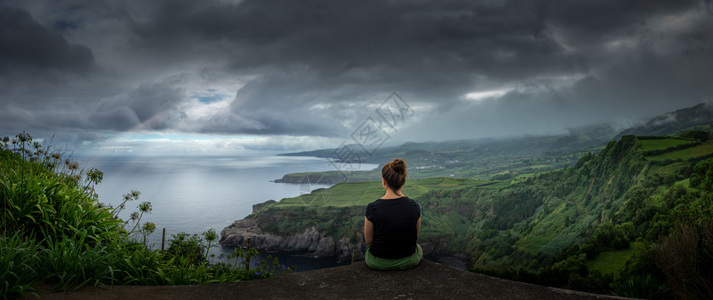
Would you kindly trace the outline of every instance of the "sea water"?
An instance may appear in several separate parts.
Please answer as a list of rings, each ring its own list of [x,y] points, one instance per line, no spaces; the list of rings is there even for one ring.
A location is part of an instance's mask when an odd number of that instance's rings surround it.
[[[141,222],[152,222],[156,224],[156,231],[148,237],[148,245],[154,249],[161,249],[162,231],[166,229],[166,249],[171,236],[178,233],[200,234],[212,227],[219,234],[223,228],[252,213],[252,205],[266,201],[298,196],[305,191],[305,187],[298,184],[272,182],[287,173],[335,170],[324,158],[256,154],[229,156],[184,156],[180,157],[112,156],[82,158],[88,168],[94,167],[104,172],[104,178],[96,188],[101,203],[117,207],[123,200],[122,195],[134,190],[140,191],[140,200],[128,202],[119,217],[126,220],[141,202],[148,201],[152,203],[152,212],[142,216]],[[272,254],[281,258],[282,263],[298,266],[298,271],[335,266],[344,263],[332,258],[315,259],[300,253],[281,252]],[[217,256],[232,253],[232,248],[219,246],[210,251]],[[361,164],[363,170],[373,169],[377,165]],[[312,189],[328,187],[327,185],[313,185]]]

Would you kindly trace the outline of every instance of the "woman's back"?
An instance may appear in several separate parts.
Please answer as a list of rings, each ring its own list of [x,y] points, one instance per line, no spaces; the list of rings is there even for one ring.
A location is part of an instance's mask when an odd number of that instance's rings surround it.
[[[418,204],[413,200],[407,197],[402,197],[395,199],[380,199],[373,202],[368,205],[366,211],[366,218],[374,224],[374,232],[373,241],[370,249],[373,255],[383,258],[391,259],[394,258],[402,258],[413,254],[416,247],[416,242],[418,235],[418,220],[420,217],[420,209]]]
[[[400,159],[394,159],[393,161],[385,164],[382,168],[382,183],[385,193],[382,198],[371,203],[367,206],[364,224],[364,236],[367,246],[365,253],[365,259],[367,266],[380,270],[407,269],[416,266],[421,261],[423,253],[421,246],[416,243],[420,229],[421,219],[419,205],[413,200],[405,196],[401,191],[407,177],[406,162]]]

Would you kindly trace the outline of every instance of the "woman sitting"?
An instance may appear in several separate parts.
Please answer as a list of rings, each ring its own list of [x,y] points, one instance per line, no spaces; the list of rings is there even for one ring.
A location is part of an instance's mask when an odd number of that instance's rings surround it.
[[[364,233],[367,246],[365,256],[366,264],[373,269],[382,270],[407,269],[418,265],[422,259],[423,253],[421,246],[416,243],[421,224],[420,207],[416,202],[401,193],[407,174],[405,160],[395,159],[382,167],[382,184],[385,191],[385,195],[367,206],[365,218]]]

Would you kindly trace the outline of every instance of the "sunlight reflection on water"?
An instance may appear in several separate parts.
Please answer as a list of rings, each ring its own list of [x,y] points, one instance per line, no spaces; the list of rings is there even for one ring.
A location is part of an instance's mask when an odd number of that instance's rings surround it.
[[[152,213],[143,217],[142,221],[148,221],[156,223],[156,230],[149,238],[149,245],[160,249],[162,228],[166,228],[166,241],[173,234],[181,232],[200,234],[210,228],[214,228],[218,232],[238,219],[242,219],[252,212],[252,205],[272,199],[277,200],[288,197],[297,197],[300,193],[300,186],[296,184],[278,183],[270,182],[288,173],[314,171],[328,171],[333,170],[324,158],[277,156],[246,156],[224,157],[206,156],[208,157],[101,157],[87,158],[87,168],[95,167],[104,172],[104,179],[96,188],[101,202],[115,206],[119,204],[124,194],[136,189],[141,192],[140,199],[128,204],[120,216],[124,219],[143,201],[151,201],[153,209]],[[362,169],[376,168],[376,165],[362,164]],[[221,254],[221,249],[213,249],[212,253]]]

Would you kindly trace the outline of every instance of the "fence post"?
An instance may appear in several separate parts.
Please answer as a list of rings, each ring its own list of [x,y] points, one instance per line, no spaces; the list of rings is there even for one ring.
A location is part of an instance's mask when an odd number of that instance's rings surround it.
[[[246,270],[249,270],[250,266],[250,245],[251,239],[249,236],[247,239],[247,248],[246,265]]]
[[[161,249],[162,253],[164,251],[165,239],[166,230],[167,229],[163,228],[162,233],[162,238]]]

